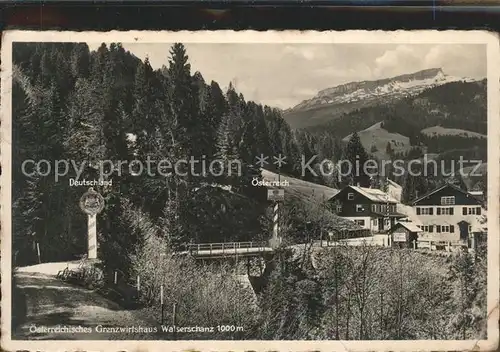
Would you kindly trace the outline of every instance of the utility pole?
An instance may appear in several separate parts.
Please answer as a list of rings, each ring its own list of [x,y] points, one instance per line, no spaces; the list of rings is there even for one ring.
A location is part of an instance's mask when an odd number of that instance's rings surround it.
[[[176,303],[173,303],[172,319],[173,331],[174,340],[178,339],[177,338],[176,329],[176,321],[177,307]]]

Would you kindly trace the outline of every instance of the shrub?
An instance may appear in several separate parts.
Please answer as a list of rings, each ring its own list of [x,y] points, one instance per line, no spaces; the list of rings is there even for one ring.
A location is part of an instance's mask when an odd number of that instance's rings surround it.
[[[222,332],[214,331],[209,338],[248,338],[253,331],[257,315],[256,307],[253,294],[250,289],[246,289],[240,284],[229,266],[198,265],[193,258],[172,252],[163,239],[156,236],[151,236],[133,259],[133,267],[135,274],[139,276],[141,284],[140,300],[150,306],[160,307],[160,291],[163,284],[165,316],[168,322],[172,321],[172,307],[175,302],[177,306],[176,324],[182,326],[202,326],[231,325],[244,327],[244,331],[236,332]],[[188,334],[185,338],[208,338],[206,333],[199,334]],[[161,313],[158,308],[155,315],[159,318]]]

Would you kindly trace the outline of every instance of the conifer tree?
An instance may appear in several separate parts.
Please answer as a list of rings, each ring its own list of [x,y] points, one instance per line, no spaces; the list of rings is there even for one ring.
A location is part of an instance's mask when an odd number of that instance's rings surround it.
[[[348,184],[355,185],[359,184],[362,187],[369,187],[370,183],[370,177],[365,173],[364,168],[365,163],[368,161],[369,157],[361,142],[358,133],[354,132],[349,141],[346,147],[345,152],[345,160],[349,162],[351,166],[351,175],[346,176],[343,181],[344,184]],[[343,174],[346,174],[347,170],[346,171],[344,167]]]

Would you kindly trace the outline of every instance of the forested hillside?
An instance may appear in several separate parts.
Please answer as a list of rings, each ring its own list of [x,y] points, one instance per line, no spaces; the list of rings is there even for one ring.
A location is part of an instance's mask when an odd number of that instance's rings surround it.
[[[91,52],[86,44],[38,43],[17,43],[14,48],[13,111],[13,185],[14,248],[19,263],[33,261],[34,242],[40,243],[43,260],[63,260],[85,251],[86,218],[78,206],[78,200],[84,191],[81,187],[69,187],[68,179],[76,176],[72,166],[67,176],[54,180],[54,169],[48,176],[34,175],[30,177],[23,174],[21,166],[24,160],[48,160],[53,167],[55,160],[73,160],[78,164],[86,162],[81,178],[92,179],[98,176],[96,168],[100,160],[157,160],[167,159],[171,161],[206,158],[207,164],[212,160],[240,160],[242,164],[241,177],[236,177],[225,172],[221,177],[172,174],[168,177],[130,174],[126,167],[120,175],[116,172],[110,175],[112,187],[96,187],[106,198],[106,208],[99,218],[102,249],[118,253],[128,250],[129,241],[122,240],[124,233],[130,232],[120,220],[124,207],[134,207],[146,212],[157,224],[162,224],[170,242],[177,245],[192,240],[232,240],[252,238],[263,233],[265,190],[251,185],[252,178],[260,178],[260,170],[253,164],[257,155],[277,156],[282,153],[287,159],[280,172],[297,175],[301,152],[314,153],[308,149],[314,144],[307,133],[293,133],[278,110],[248,101],[230,85],[224,93],[217,82],[205,82],[200,72],[191,72],[188,56],[182,44],[175,44],[165,54],[165,66],[154,71],[147,59],[142,62],[119,43],[104,45]],[[229,186],[223,189],[207,185]]]
[[[311,127],[307,130],[320,134],[326,132],[338,138],[342,138],[356,131],[363,130],[377,123],[382,122],[382,127],[389,132],[397,133],[410,138],[410,143],[414,146],[424,145],[430,148],[428,152],[433,153],[462,148],[467,145],[476,144],[481,148],[483,153],[482,157],[486,160],[486,144],[485,140],[461,136],[427,136],[420,132],[426,128],[436,126],[461,129],[482,134],[487,134],[486,80],[478,82],[453,82],[436,87],[430,88],[415,96],[407,97],[393,104],[383,104],[356,110],[323,125]]]

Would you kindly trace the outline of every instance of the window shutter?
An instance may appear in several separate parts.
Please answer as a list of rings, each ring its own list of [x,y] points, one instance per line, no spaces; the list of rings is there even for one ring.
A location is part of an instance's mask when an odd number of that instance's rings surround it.
[[[449,211],[450,215],[454,215],[454,208],[452,207],[448,208],[451,209]]]
[[[467,215],[467,207],[463,207],[463,215]]]
[[[476,213],[477,215],[481,215],[481,207],[477,207]]]
[[[433,215],[433,208],[431,208],[433,207],[429,208],[429,215]]]
[[[418,206],[416,209],[416,214],[419,215],[420,215],[420,209]]]
[[[429,228],[429,233],[432,233],[433,231],[434,226],[432,225],[430,225]]]
[[[436,213],[438,214],[436,215],[441,215],[441,208],[438,207]]]
[[[450,225],[450,233],[454,233],[454,225]]]
[[[436,232],[439,233],[441,232],[441,226],[440,225],[436,225]]]

